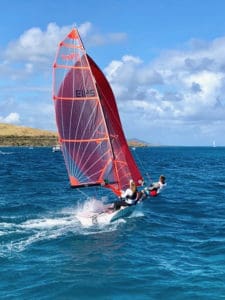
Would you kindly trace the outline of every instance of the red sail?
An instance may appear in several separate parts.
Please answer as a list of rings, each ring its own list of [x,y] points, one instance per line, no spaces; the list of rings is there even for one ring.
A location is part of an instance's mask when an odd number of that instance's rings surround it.
[[[109,84],[102,72],[92,59],[87,55],[77,30],[73,29],[64,40],[60,43],[53,69],[53,97],[55,105],[55,112],[60,144],[62,149],[71,185],[74,187],[94,185],[104,185],[112,189],[117,194],[128,185],[130,179],[133,179],[139,186],[141,181],[141,175],[129,150],[122,128],[114,96]]]

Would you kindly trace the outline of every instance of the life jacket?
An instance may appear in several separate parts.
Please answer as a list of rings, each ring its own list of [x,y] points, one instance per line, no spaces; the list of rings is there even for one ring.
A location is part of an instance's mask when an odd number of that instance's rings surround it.
[[[134,200],[137,198],[137,188],[132,195],[133,196],[129,196],[126,198]]]
[[[149,195],[153,197],[156,197],[158,195],[157,190],[158,189],[154,189],[154,190],[149,191]]]
[[[139,195],[137,189],[136,189],[134,193],[130,196],[127,196],[125,200],[126,203],[130,205],[136,204],[137,199]]]

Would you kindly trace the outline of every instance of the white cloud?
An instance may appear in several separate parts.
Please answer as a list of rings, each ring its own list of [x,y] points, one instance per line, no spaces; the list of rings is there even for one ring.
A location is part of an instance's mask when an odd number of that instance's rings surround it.
[[[99,44],[97,37],[101,40],[100,44],[117,43],[126,38],[125,33],[115,33],[99,34],[90,22],[86,22],[78,26],[74,24],[61,27],[54,23],[49,23],[45,30],[38,27],[31,28],[25,31],[16,39],[8,44],[4,50],[2,47],[0,55],[2,58],[0,65],[1,88],[0,97],[0,113],[8,117],[0,117],[0,122],[21,123],[26,126],[49,129],[54,129],[54,123],[55,123],[51,93],[52,77],[52,65],[57,49],[58,43],[65,38],[68,33],[73,27],[77,27],[82,38],[89,42],[89,44],[95,45]],[[13,108],[18,113],[11,113]]]
[[[225,54],[224,50],[225,46],[225,37],[208,42],[193,41],[189,44],[189,48],[175,51],[165,51],[156,59],[147,65],[140,58],[132,57],[126,60],[124,55],[121,60],[113,61],[105,68],[105,72],[112,86],[118,101],[123,120],[127,127],[128,136],[133,136],[133,132],[134,128],[143,128],[144,131],[153,132],[158,131],[161,127],[161,135],[163,129],[177,137],[177,133],[180,132],[180,139],[183,144],[188,143],[195,137],[195,143],[202,143],[208,139],[207,135],[210,131],[210,136],[217,135],[223,144],[221,136],[222,129],[225,125]],[[129,119],[132,119],[132,123],[133,126],[129,125]],[[157,135],[152,134],[152,138],[156,139]],[[185,135],[181,133],[185,130]]]
[[[82,38],[86,41],[89,46],[93,46],[114,43],[118,43],[127,38],[125,33],[108,33],[104,34],[98,33],[90,22],[86,22],[78,26],[74,24],[60,27],[55,23],[49,23],[45,31],[36,26],[25,31],[15,40],[10,42],[5,49],[4,48],[0,54],[3,58],[3,62],[0,66],[0,73],[9,76],[11,80],[26,80],[30,75],[37,76],[41,73],[51,77],[51,67],[55,56],[58,43],[64,39],[68,33],[73,27],[77,27]]]
[[[18,113],[14,112],[11,113],[5,117],[1,117],[0,115],[0,122],[5,123],[16,124],[20,123],[20,115]]]
[[[164,51],[154,61],[146,62],[140,57],[124,54],[121,58],[110,62],[104,71],[113,89],[128,136],[134,136],[133,130],[137,130],[136,136],[150,132],[149,140],[159,141],[157,136],[161,136],[161,142],[170,144],[168,135],[174,136],[174,140],[181,139],[184,143],[192,140],[193,136],[199,137],[202,142],[207,135],[221,135],[224,124],[225,106],[225,36],[211,41],[191,40],[182,50]],[[1,87],[0,102],[1,113],[8,117],[0,117],[0,121],[21,122],[25,125],[40,127],[47,126],[52,126],[53,113],[51,107],[51,68],[55,55],[58,42],[62,40],[74,25],[60,27],[54,23],[49,23],[45,31],[37,27],[28,29],[17,39],[9,43],[1,55],[3,58],[0,64]],[[114,33],[100,34],[89,21],[78,26],[81,36],[87,49],[92,45],[100,45],[124,41],[127,37],[125,33]],[[13,101],[13,106],[11,101],[7,101],[11,97]],[[15,109],[16,113],[10,113]]]
[[[61,28],[54,23],[49,23],[47,27],[46,31],[42,31],[39,27],[34,27],[24,32],[17,40],[10,43],[5,51],[5,56],[8,60],[12,61],[21,61],[37,63],[42,63],[48,61],[50,56],[54,55],[56,47],[59,41],[68,33],[72,26],[65,26],[61,27]]]
[[[10,42],[5,50],[4,54],[7,61],[21,61],[37,63],[44,63],[49,62],[49,57],[54,57],[58,43],[65,38],[68,33],[75,25],[69,25],[60,27],[54,23],[49,23],[45,31],[43,31],[38,27],[34,27],[29,29],[22,34],[17,40]],[[87,22],[75,27],[78,27],[81,37],[89,40],[92,44],[96,45],[109,43],[120,42],[126,38],[126,33],[118,33],[100,34],[95,32],[95,30],[90,22]]]

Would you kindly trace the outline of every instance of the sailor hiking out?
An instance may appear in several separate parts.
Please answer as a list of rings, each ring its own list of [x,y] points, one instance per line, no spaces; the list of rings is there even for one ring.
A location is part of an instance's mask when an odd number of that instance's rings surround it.
[[[144,197],[150,196],[154,197],[157,196],[166,185],[166,179],[164,175],[160,175],[158,182],[153,182],[155,183],[150,184],[150,186],[145,188],[146,189],[142,190],[142,193]]]

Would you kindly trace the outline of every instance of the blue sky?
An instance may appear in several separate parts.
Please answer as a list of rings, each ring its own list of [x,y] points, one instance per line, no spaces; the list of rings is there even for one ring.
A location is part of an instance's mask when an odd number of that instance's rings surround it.
[[[12,1],[1,0],[0,39],[0,122],[4,122],[44,129],[56,130],[51,92],[52,88],[52,66],[58,44],[72,27],[78,27],[87,51],[104,72],[114,91],[125,133],[128,138],[138,138],[150,142],[168,145],[212,145],[214,140],[218,146],[225,145],[224,129],[225,121],[225,0],[197,0],[165,0],[157,1],[145,0],[135,1],[129,0],[89,1],[10,0]]]

